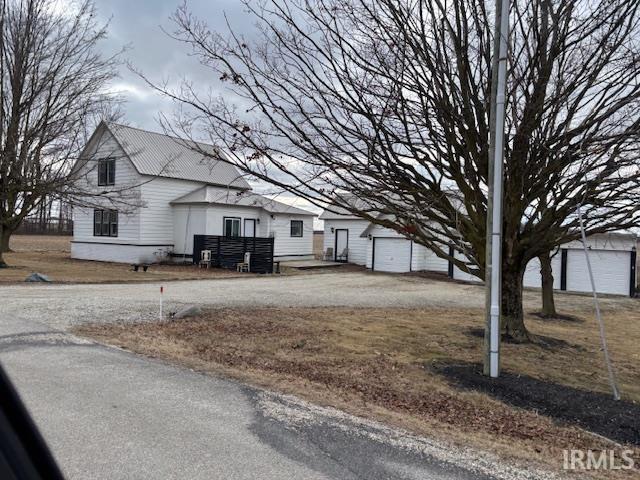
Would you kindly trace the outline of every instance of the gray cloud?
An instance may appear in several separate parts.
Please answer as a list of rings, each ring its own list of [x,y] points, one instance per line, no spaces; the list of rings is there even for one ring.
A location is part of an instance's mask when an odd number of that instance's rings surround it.
[[[179,5],[180,0],[161,0],[145,1],[123,0],[96,0],[99,18],[103,21],[110,21],[108,39],[101,44],[105,54],[112,54],[124,47],[128,48],[124,56],[133,66],[154,82],[168,81],[171,86],[186,77],[202,90],[212,89],[217,90],[220,86],[215,74],[198,63],[197,59],[189,55],[189,48],[165,34],[175,29],[169,18]],[[120,73],[122,77],[114,84],[114,88],[122,93],[126,100],[125,110],[127,121],[134,126],[151,129],[158,129],[157,117],[160,112],[170,113],[173,107],[171,103],[153,91],[136,75],[123,66]],[[236,30],[251,37],[253,23],[239,0],[192,0],[187,3],[191,11],[206,22],[212,30],[227,32],[225,15]]]

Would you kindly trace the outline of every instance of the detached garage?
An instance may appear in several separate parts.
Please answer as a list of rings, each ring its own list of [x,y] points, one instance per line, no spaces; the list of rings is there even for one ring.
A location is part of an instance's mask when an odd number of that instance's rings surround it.
[[[447,260],[439,257],[432,251],[408,239],[396,231],[344,214],[333,214],[325,212],[319,217],[325,220],[325,249],[348,250],[347,262],[363,265],[374,271],[398,273],[417,271],[429,271],[443,273],[454,279],[469,282],[482,282],[479,278],[465,272]],[[636,235],[628,233],[615,233],[592,235],[587,240],[597,293],[635,296],[636,283]],[[563,291],[590,292],[591,288],[583,247],[581,241],[575,241],[563,245],[552,258],[552,268],[554,279],[554,289]],[[541,288],[540,261],[535,257],[526,267],[523,280],[525,287]],[[455,251],[456,259],[465,259],[464,252]]]
[[[634,296],[636,285],[636,236],[632,234],[618,233],[591,235],[588,239],[589,256],[597,292],[605,294],[625,295]],[[582,292],[591,292],[591,284],[586,260],[582,242],[574,241],[562,246],[552,258],[552,268],[554,279],[554,289],[563,291]],[[524,287],[541,287],[540,263],[537,258],[530,261],[524,274]]]

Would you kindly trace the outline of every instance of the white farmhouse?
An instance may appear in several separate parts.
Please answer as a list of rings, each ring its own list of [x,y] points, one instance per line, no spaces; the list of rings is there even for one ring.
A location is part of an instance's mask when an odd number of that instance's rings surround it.
[[[93,205],[74,208],[74,232],[71,250],[71,258],[130,263],[149,263],[170,257],[176,260],[192,261],[193,235],[208,235],[274,237],[274,256],[276,260],[313,258],[313,221],[315,214],[256,194],[234,166],[223,160],[212,160],[196,150],[201,150],[216,156],[217,150],[210,145],[198,144],[198,149],[191,148],[180,140],[161,134],[103,121],[92,135],[76,167],[82,190],[107,193],[83,203]]]
[[[330,210],[323,211],[319,218],[324,221],[324,253],[330,252],[332,260],[358,264],[375,271],[402,273],[417,271],[428,271],[441,273],[456,280],[478,282],[478,278],[461,270],[451,262],[438,256],[432,251],[414,242],[394,230],[383,227],[356,216],[334,205]],[[587,238],[591,264],[595,279],[596,289],[600,293],[634,296],[636,287],[636,234],[620,232],[594,235]],[[580,292],[591,292],[591,287],[582,242],[574,241],[561,246],[552,258],[554,285],[557,290]],[[539,259],[532,259],[527,266],[523,280],[525,287],[541,287],[541,280]],[[464,260],[464,253],[449,249],[449,254]]]

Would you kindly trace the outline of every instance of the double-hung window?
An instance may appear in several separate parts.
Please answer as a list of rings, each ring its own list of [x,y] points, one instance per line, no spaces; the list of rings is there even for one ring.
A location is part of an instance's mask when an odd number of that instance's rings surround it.
[[[115,184],[115,159],[104,159],[98,161],[98,186],[109,186]]]
[[[290,229],[290,236],[293,237],[302,237],[303,235],[303,221],[301,220],[291,220]]]
[[[102,210],[96,209],[94,212],[94,236],[103,236],[118,237],[118,212],[115,210]]]
[[[234,217],[224,217],[223,222],[223,235],[227,237],[238,237],[241,235],[240,228],[240,218]]]

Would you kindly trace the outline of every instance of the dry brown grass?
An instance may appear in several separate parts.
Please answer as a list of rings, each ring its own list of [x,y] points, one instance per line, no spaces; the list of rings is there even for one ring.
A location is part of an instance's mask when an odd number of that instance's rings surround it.
[[[160,281],[214,278],[224,276],[248,275],[221,269],[200,269],[191,265],[154,265],[146,272],[133,272],[130,265],[105,262],[70,259],[70,245],[71,237],[62,236],[15,235],[11,239],[10,247],[13,251],[3,255],[10,268],[0,269],[0,284],[22,282],[31,273],[38,272],[49,276],[56,283],[102,283]]]
[[[575,427],[558,423],[534,412],[509,406],[484,394],[455,387],[432,366],[437,364],[476,362],[481,358],[482,339],[468,333],[482,325],[482,311],[475,309],[394,309],[291,308],[247,310],[213,310],[203,317],[161,324],[79,326],[76,333],[145,354],[166,359],[204,371],[219,372],[264,386],[299,395],[313,401],[342,408],[352,413],[372,417],[463,445],[469,445],[494,451],[511,459],[559,468],[564,448],[605,448],[611,444]],[[544,321],[529,315],[526,321],[534,334],[554,338],[556,342],[525,345],[503,344],[503,366],[505,371],[582,389],[606,392],[608,388],[598,344],[597,328],[590,318],[583,322]],[[637,343],[640,336],[640,315],[632,302],[626,302],[614,312],[605,307],[612,349],[625,399],[640,401],[640,372]],[[583,318],[591,315],[587,310],[573,309],[569,313]],[[615,474],[627,479],[638,471]]]

